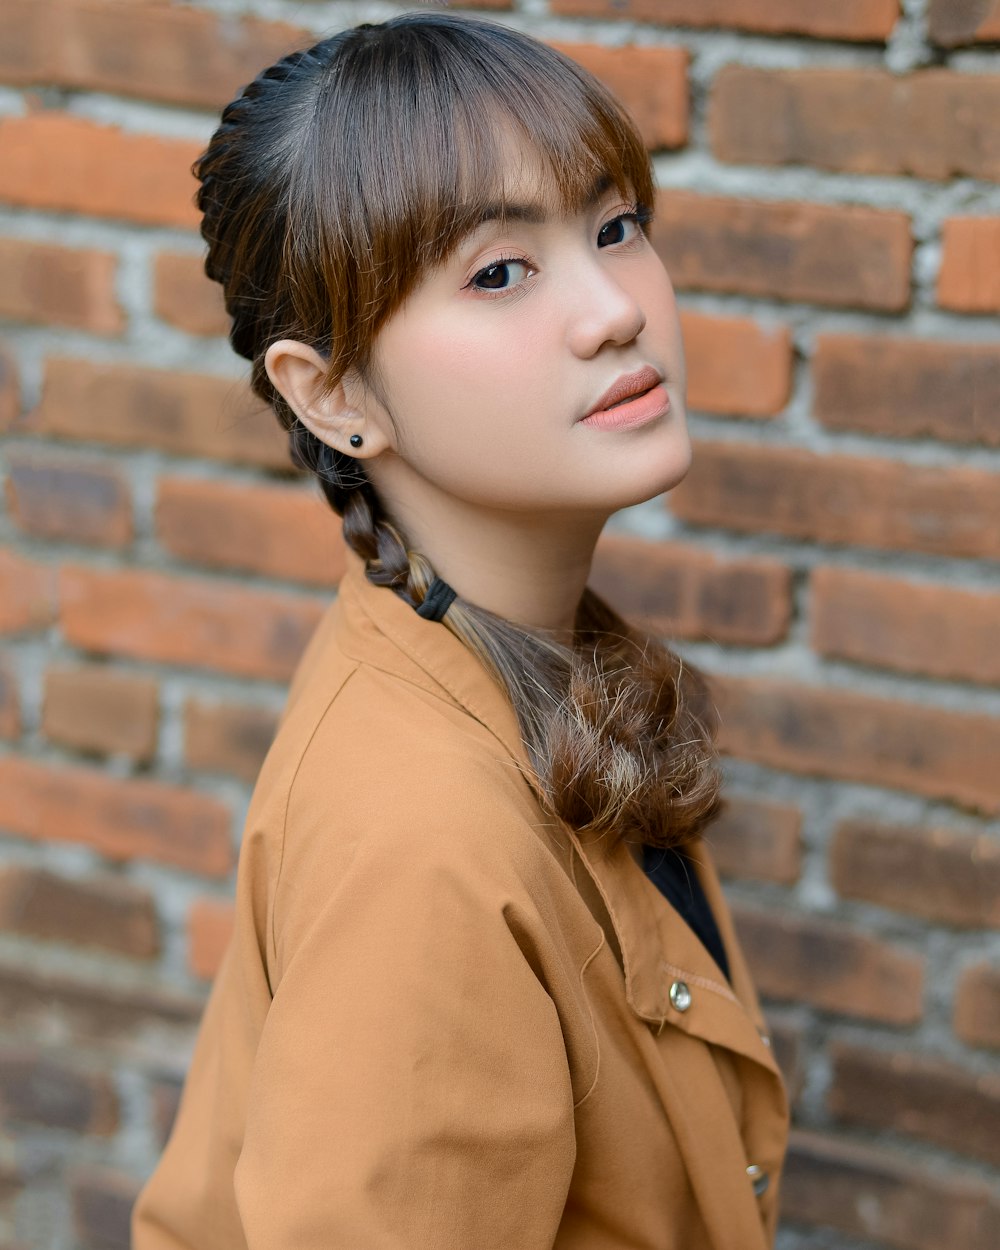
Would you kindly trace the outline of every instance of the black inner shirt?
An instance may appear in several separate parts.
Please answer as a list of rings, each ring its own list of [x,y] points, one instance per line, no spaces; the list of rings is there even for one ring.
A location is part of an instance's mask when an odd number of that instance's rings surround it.
[[[727,978],[730,979],[729,963],[716,921],[692,863],[681,852],[643,845],[643,868],[647,876],[674,907],[701,941]]]

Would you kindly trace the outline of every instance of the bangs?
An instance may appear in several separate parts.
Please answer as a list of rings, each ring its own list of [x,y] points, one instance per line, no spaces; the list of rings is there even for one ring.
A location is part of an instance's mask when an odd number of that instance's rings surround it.
[[[599,187],[616,188],[622,197],[652,208],[653,182],[650,158],[635,125],[613,95],[589,73],[552,48],[495,23],[440,14],[407,14],[377,27],[359,27],[317,95],[298,188],[290,192],[288,246],[300,256],[322,256],[335,303],[333,355],[351,354],[362,361],[377,331],[430,267],[443,261],[484,218],[503,217],[512,186],[511,138],[526,161],[542,170],[547,185],[537,190],[566,214],[587,207]]]

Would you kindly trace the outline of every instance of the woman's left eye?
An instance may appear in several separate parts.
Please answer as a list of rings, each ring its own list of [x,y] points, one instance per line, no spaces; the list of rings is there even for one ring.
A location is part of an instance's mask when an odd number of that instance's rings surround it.
[[[607,222],[600,230],[598,236],[598,247],[612,246],[635,238],[641,227],[640,217],[638,213],[629,213],[620,215]]]
[[[509,258],[497,261],[476,273],[472,281],[471,285],[482,291],[499,292],[509,289],[533,272],[525,261]]]

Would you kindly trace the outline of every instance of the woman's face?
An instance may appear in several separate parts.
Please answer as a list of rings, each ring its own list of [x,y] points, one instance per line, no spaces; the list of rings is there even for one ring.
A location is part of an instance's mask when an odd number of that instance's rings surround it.
[[[377,336],[373,358],[379,393],[366,398],[372,417],[390,427],[393,450],[367,463],[377,490],[400,516],[407,514],[407,481],[412,481],[419,499],[442,492],[468,504],[505,511],[606,514],[647,499],[677,485],[691,464],[685,417],[685,369],[675,296],[668,275],[641,228],[635,208],[614,189],[595,188],[594,201],[566,216],[549,183],[530,159],[517,158],[506,183],[507,220],[485,220],[442,265],[427,273]],[[588,420],[586,415],[615,402],[607,393],[620,382],[619,395],[645,391],[645,395]]]

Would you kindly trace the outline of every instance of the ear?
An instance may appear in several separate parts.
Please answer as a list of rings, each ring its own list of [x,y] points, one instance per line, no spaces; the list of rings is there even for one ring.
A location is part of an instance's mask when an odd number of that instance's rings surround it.
[[[349,387],[343,378],[330,392],[324,392],[323,383],[327,370],[327,362],[314,348],[298,341],[285,339],[271,344],[265,354],[264,363],[269,379],[301,421],[317,438],[346,455],[358,459],[367,459],[378,455],[391,445],[385,431],[386,422],[378,420],[373,408],[377,406],[359,381]],[[351,447],[350,440],[356,434],[364,440],[360,448]]]

